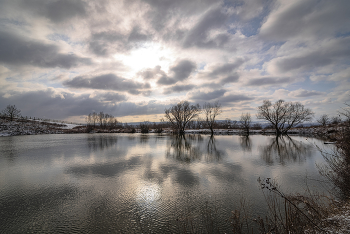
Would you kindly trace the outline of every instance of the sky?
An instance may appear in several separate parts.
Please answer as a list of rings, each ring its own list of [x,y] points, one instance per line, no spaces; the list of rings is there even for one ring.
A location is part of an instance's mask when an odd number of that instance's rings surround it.
[[[8,105],[16,105],[24,116],[64,120],[84,123],[87,114],[101,111],[113,115],[123,122],[158,121],[164,117],[164,110],[177,103],[186,100],[193,104],[221,102],[223,112],[218,118],[238,120],[241,114],[249,112],[255,118],[257,108],[266,98],[273,102],[279,99],[301,103],[315,112],[315,118],[323,114],[336,116],[346,102],[350,103],[350,0],[344,0],[190,0],[93,0],[0,0],[0,111]]]

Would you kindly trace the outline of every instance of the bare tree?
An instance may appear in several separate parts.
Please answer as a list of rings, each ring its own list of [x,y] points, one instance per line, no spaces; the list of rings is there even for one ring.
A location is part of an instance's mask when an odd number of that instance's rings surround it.
[[[188,123],[193,119],[197,117],[201,110],[199,104],[195,105],[190,105],[188,101],[183,101],[173,106],[168,109],[165,109],[165,117],[179,134],[184,134],[185,128],[186,128]]]
[[[342,121],[340,116],[335,116],[331,118],[331,123],[336,125],[340,123],[342,122],[340,121]]]
[[[273,104],[268,100],[264,100],[263,105],[258,107],[258,111],[257,116],[258,119],[263,119],[268,121],[272,124],[276,131],[276,135],[285,134],[292,128],[306,121],[310,121],[314,114],[311,109],[305,108],[301,103],[297,102],[296,103],[290,102],[286,102],[283,100],[278,100]]]
[[[346,103],[344,104],[348,107],[344,108],[342,108],[343,110],[344,111],[338,112],[345,117],[345,119],[346,123],[350,125],[350,104]]]
[[[15,105],[8,105],[2,112],[2,114],[6,117],[10,118],[10,121],[13,121],[14,118],[19,117],[20,117],[21,110],[20,112],[19,108],[18,110]]]
[[[215,104],[207,103],[205,103],[203,107],[203,111],[205,116],[205,123],[207,127],[211,130],[211,135],[215,134],[214,133],[213,128],[216,122],[215,121],[216,117],[222,113],[221,106],[222,105],[218,102],[213,103]]]
[[[240,125],[244,132],[249,135],[250,128],[251,122],[251,117],[250,113],[242,113],[241,117],[240,118]]]
[[[319,123],[324,127],[329,124],[330,120],[329,116],[326,114],[322,115],[317,120],[318,124]]]

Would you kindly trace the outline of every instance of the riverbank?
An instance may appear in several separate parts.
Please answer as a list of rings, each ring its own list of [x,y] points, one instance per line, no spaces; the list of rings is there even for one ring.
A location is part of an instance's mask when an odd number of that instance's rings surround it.
[[[0,120],[0,136],[32,135],[45,134],[63,134],[86,133],[141,133],[141,129],[136,126],[129,126],[126,128],[98,128],[100,127],[93,128],[92,126],[88,127],[85,125],[49,122],[38,120],[34,120],[20,119],[12,121],[2,118]],[[336,140],[336,136],[343,127],[340,125],[330,125],[326,127],[318,126],[301,127],[292,129],[287,133],[290,135],[299,135],[313,137],[318,137],[332,142]],[[240,129],[214,129],[214,135],[237,135],[246,134]],[[263,128],[265,129],[251,129],[249,133],[250,134],[275,135],[275,129]],[[186,129],[185,134],[211,134],[210,129]],[[161,128],[161,133],[171,134],[173,132],[171,128]],[[159,129],[154,129],[150,128],[148,133],[160,133]]]

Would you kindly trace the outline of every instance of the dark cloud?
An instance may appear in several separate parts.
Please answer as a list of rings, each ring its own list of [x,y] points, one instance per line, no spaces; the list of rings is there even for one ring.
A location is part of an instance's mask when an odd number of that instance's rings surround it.
[[[53,89],[44,90],[25,92],[13,92],[9,94],[12,95],[4,99],[4,93],[0,97],[0,105],[1,109],[5,108],[8,104],[16,105],[21,111],[22,115],[27,116],[46,118],[59,119],[68,118],[66,117],[85,115],[93,111],[104,111],[108,113],[112,110],[110,104],[103,104],[98,101],[98,99],[89,98],[89,95],[80,95],[80,96],[65,92],[60,93],[56,93]]]
[[[141,32],[140,28],[137,26],[133,28],[130,33],[128,37],[128,41],[131,42],[136,42],[147,41],[149,38],[150,37],[146,34]]]
[[[231,94],[220,98],[219,101],[222,103],[233,103],[237,102],[253,100],[255,98],[246,95],[240,94]]]
[[[296,1],[289,5],[281,4],[276,5],[277,9],[270,14],[261,28],[260,34],[265,38],[281,40],[289,40],[294,37],[298,37],[334,35],[340,32],[348,32],[350,29],[350,2],[346,0],[327,1],[309,0],[302,1]]]
[[[118,94],[120,93],[110,92],[103,93],[105,92],[101,93],[99,93],[95,96],[98,98],[104,101],[114,102],[118,102],[127,100],[127,97],[124,95]]]
[[[350,37],[341,38],[335,39],[330,42],[321,48],[316,48],[313,50],[309,49],[299,55],[289,56],[283,57],[285,58],[276,59],[276,65],[278,69],[282,72],[284,72],[299,69],[306,70],[310,70],[319,67],[321,67],[336,63],[337,62],[343,63],[345,60],[349,62],[350,60]]]
[[[220,64],[213,67],[212,71],[209,72],[208,76],[211,77],[215,77],[221,75],[225,75],[230,74],[234,71],[244,63],[244,60],[242,59],[238,59],[234,62],[224,64]]]
[[[164,74],[157,82],[158,84],[165,85],[169,85],[177,83],[179,81],[183,81],[187,79],[196,68],[196,64],[194,62],[184,59],[186,60],[181,60],[175,65],[170,68],[169,76]]]
[[[46,68],[52,67],[58,67],[67,69],[81,65],[91,64],[92,62],[90,59],[77,56],[73,54],[64,54],[59,52],[59,47],[54,45],[48,44],[38,41],[30,40],[26,40],[14,34],[9,33],[5,31],[0,31],[0,63],[12,65],[28,65]]]
[[[315,91],[311,91],[300,89],[301,90],[296,90],[290,93],[295,97],[309,97],[313,96],[324,95],[324,93],[323,92]]]
[[[78,0],[55,0],[51,1],[43,0],[23,0],[20,5],[23,6],[23,10],[27,11],[31,11],[39,16],[43,16],[49,19],[55,23],[59,23],[75,17],[84,17],[87,13],[87,5],[84,1]]]
[[[90,51],[97,55],[101,56],[105,56],[109,54],[109,53],[113,51],[117,51],[122,52],[126,50],[125,46],[126,42],[126,36],[121,33],[114,31],[104,31],[97,33],[93,33],[89,41],[89,47]]]
[[[221,98],[227,91],[224,89],[219,89],[221,90],[216,90],[208,92],[200,92],[202,91],[195,92],[191,94],[190,99],[196,101],[209,101],[215,99]]]
[[[236,82],[239,80],[239,76],[237,72],[236,71],[244,62],[244,60],[240,58],[238,59],[237,59],[233,62],[222,64],[217,64],[208,68],[205,72],[203,72],[199,73],[199,77],[205,79],[216,80],[220,79],[219,83],[216,84],[219,85],[223,85],[227,83],[231,83]]]
[[[87,77],[79,76],[67,81],[63,82],[63,85],[73,88],[85,88],[94,89],[109,90],[122,91],[126,91],[132,94],[138,94],[140,93],[139,89],[147,89],[151,87],[148,83],[142,84],[144,83],[134,82],[134,81],[119,77],[113,74],[106,74],[104,75],[96,76],[91,78]]]
[[[233,74],[226,77],[219,82],[222,84],[237,82],[239,78],[239,76],[236,72],[236,74]]]
[[[170,0],[141,0],[141,2],[145,2],[150,6],[146,18],[149,22],[150,21],[153,28],[158,31],[163,30],[169,23],[175,17],[183,18],[198,14],[203,12],[209,8],[214,4],[218,4],[216,0],[194,0],[190,1],[186,0],[178,0],[174,1]],[[126,4],[134,3],[139,4],[137,1],[133,1],[129,0]]]
[[[220,34],[214,37],[215,38],[210,38],[209,34],[210,30],[215,29],[219,29],[223,27],[228,19],[228,15],[222,12],[221,8],[215,8],[208,11],[199,21],[187,34],[183,43],[184,48],[192,47],[196,47],[211,48],[220,47],[226,44],[229,40],[228,36],[224,34]]]
[[[138,72],[138,75],[142,77],[144,80],[148,80],[156,78],[157,75],[159,74],[164,76],[165,74],[165,72],[161,70],[161,66],[156,66],[155,68],[151,69],[150,68],[142,70],[143,71]]]
[[[191,85],[177,85],[171,86],[165,89],[164,90],[163,94],[177,93],[178,92],[188,91],[196,87],[197,86],[193,85],[189,84]]]
[[[152,35],[146,32],[142,32],[139,26],[134,26],[129,30],[119,31],[111,30],[94,33],[93,32],[89,40],[89,47],[90,51],[99,56],[104,56],[108,55],[113,52],[125,52],[129,50],[138,46],[140,42],[144,42],[152,38]]]
[[[133,116],[159,114],[164,113],[164,109],[169,107],[168,105],[160,104],[155,101],[151,101],[140,104],[129,102],[122,102],[116,103],[111,100],[111,102],[106,102],[103,99],[103,95],[98,95],[95,97],[90,97],[90,94],[78,95],[65,92],[58,93],[51,89],[45,89],[47,90],[42,90],[26,92],[15,92],[7,93],[8,97],[4,97],[6,93],[0,93],[0,110],[3,110],[8,104],[15,105],[20,109],[22,115],[27,116],[56,119],[62,119],[74,116],[79,116],[86,115],[94,111],[98,112],[101,111],[111,114],[117,117],[129,116],[129,115]],[[105,98],[112,96],[107,94]]]
[[[284,84],[291,83],[296,80],[289,77],[279,78],[281,77],[264,77],[262,78],[258,78],[250,79],[247,84],[249,86],[260,86],[271,85],[271,86]]]

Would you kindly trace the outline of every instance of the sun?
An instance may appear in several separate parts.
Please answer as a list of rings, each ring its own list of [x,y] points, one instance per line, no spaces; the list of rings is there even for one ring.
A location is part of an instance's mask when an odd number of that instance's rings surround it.
[[[132,50],[129,54],[123,55],[115,55],[114,57],[120,60],[127,66],[130,68],[130,73],[135,73],[141,70],[148,68],[153,68],[158,65],[161,66],[162,70],[166,70],[169,68],[169,64],[172,53],[171,49],[165,47],[160,44],[151,42],[153,43],[147,43],[136,49]]]

